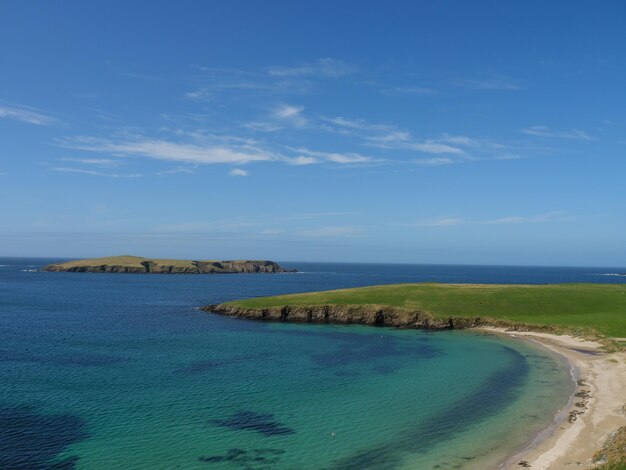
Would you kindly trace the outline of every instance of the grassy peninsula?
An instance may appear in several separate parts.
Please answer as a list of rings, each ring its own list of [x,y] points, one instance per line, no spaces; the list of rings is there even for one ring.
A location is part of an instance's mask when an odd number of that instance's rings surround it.
[[[467,327],[494,324],[523,326],[600,335],[607,337],[626,338],[626,284],[565,284],[543,285],[491,285],[420,283],[377,286],[240,300],[206,308],[221,313],[234,316],[303,321],[324,321],[350,323],[384,324],[399,326]],[[348,312],[334,318],[333,311]],[[392,321],[385,321],[385,314]],[[319,313],[319,308],[324,308],[323,313]],[[407,316],[404,320],[402,311]],[[277,313],[279,318],[272,318]]]
[[[135,256],[124,255],[120,256],[75,260],[62,263],[52,264],[43,267],[43,271],[60,272],[133,273],[184,274],[217,274],[240,273],[276,273],[289,271],[272,261],[264,260],[230,260],[226,261],[208,260],[199,261],[195,260],[161,259],[146,258]]]

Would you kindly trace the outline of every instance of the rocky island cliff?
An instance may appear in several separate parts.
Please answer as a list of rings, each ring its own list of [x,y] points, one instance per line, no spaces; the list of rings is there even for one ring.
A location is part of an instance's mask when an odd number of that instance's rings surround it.
[[[167,274],[220,274],[243,273],[278,273],[293,272],[296,270],[289,270],[272,261],[262,260],[229,260],[225,261],[209,260],[200,261],[194,260],[183,260],[155,259],[132,256],[118,256],[112,257],[78,260],[44,266],[41,270],[52,272],[80,272],[103,273],[144,273]]]
[[[256,308],[249,308],[227,303],[203,306],[199,310],[232,317],[271,321],[285,321],[305,323],[360,324],[364,325],[424,329],[461,329],[502,323],[501,327],[509,324],[479,317],[457,317],[437,318],[427,311],[417,310],[408,310],[403,308],[377,305],[338,305],[334,304],[312,305],[291,305]]]

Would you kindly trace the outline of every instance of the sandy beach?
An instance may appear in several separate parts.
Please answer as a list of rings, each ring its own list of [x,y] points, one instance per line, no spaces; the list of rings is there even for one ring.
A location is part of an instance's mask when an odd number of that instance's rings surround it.
[[[556,417],[551,427],[543,432],[528,449],[510,458],[502,468],[509,469],[519,469],[521,461],[526,461],[532,469],[550,470],[571,469],[587,469],[596,466],[592,461],[593,454],[602,447],[606,439],[620,427],[626,425],[626,416],[623,407],[626,403],[626,352],[605,353],[600,343],[566,335],[557,335],[533,332],[509,332],[502,328],[483,328],[489,331],[538,342],[543,346],[566,357],[575,368],[578,381],[574,395],[565,409]],[[581,412],[572,423],[569,419],[571,411]],[[575,406],[583,401],[584,407]]]

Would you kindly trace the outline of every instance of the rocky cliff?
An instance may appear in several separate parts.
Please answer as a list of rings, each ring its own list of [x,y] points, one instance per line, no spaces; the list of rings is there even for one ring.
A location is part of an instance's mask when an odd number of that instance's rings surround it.
[[[367,325],[422,329],[458,329],[473,328],[481,326],[495,326],[512,328],[518,331],[525,331],[532,328],[522,324],[480,317],[459,317],[435,318],[430,312],[409,310],[396,307],[369,305],[338,305],[334,304],[320,305],[288,305],[280,307],[254,308],[241,307],[234,304],[205,305],[200,310],[238,318],[274,321],[285,321],[311,323],[360,324]],[[537,326],[531,329],[538,330]],[[546,327],[546,331],[551,329]]]
[[[138,257],[124,256],[122,257],[100,258],[96,259],[72,261],[64,263],[52,264],[43,267],[43,271],[60,272],[122,273],[145,273],[168,274],[217,274],[240,273],[279,273],[296,271],[285,269],[273,261],[260,260],[210,261],[175,260],[146,259]]]

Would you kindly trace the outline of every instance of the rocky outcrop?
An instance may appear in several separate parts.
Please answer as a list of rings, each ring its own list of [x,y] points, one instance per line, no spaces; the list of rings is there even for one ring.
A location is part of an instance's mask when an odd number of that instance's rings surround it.
[[[245,308],[230,304],[219,304],[201,307],[201,310],[232,317],[262,320],[313,323],[360,324],[366,325],[429,329],[450,329],[475,327],[481,325],[481,318],[434,318],[429,312],[408,310],[396,307],[387,307],[372,305],[313,305],[309,306],[289,305],[280,307],[254,308]]]
[[[397,307],[374,305],[345,305],[331,304],[309,305],[290,305],[261,308],[248,308],[239,306],[235,304],[226,303],[203,306],[200,310],[227,316],[245,319],[307,323],[360,324],[366,325],[420,329],[463,329],[490,326],[501,327],[516,331],[553,331],[552,327],[532,326],[484,317],[434,317],[429,311],[411,310]]]
[[[262,260],[226,261],[192,261],[177,263],[163,263],[158,260],[147,260],[136,263],[87,263],[74,262],[48,265],[43,267],[43,271],[58,272],[119,273],[144,273],[167,274],[217,274],[240,273],[277,273],[292,272],[296,271],[285,269],[273,261]]]

